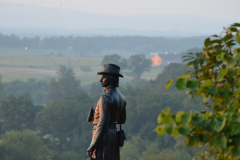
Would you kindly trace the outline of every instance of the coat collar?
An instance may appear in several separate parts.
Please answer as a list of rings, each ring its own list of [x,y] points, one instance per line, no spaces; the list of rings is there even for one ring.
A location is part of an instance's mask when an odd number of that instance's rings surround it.
[[[109,93],[113,91],[113,90],[117,90],[115,89],[117,88],[111,85],[110,85],[104,88],[106,89],[104,91],[105,93]]]

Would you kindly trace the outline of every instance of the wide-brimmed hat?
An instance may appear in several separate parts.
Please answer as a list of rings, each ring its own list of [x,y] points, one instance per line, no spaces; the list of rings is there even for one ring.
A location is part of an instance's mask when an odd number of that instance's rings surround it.
[[[97,72],[98,75],[114,75],[120,77],[124,77],[124,76],[120,74],[120,67],[114,64],[104,64],[101,72]]]

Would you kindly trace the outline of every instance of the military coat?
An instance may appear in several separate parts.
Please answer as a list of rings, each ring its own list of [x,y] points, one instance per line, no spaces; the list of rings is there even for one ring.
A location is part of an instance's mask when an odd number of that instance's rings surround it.
[[[110,87],[106,87],[105,92],[100,98],[96,106],[95,111],[93,125],[92,140],[90,146],[91,147],[93,148],[98,160],[120,160],[118,141],[116,124],[124,124],[126,120],[126,101],[124,96],[118,91],[116,87],[114,87],[108,86]]]

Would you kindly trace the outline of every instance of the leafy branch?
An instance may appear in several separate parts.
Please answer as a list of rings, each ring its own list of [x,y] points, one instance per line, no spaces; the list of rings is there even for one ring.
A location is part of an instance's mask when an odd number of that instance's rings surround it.
[[[180,135],[185,136],[185,144],[187,148],[208,146],[210,148],[205,152],[197,156],[201,159],[206,159],[210,158],[218,160],[223,159],[227,159],[231,160],[240,159],[240,69],[240,50],[239,46],[240,42],[240,23],[235,23],[229,27],[224,29],[225,37],[214,35],[208,38],[204,42],[204,46],[202,52],[193,54],[192,52],[183,57],[184,61],[188,61],[186,67],[191,67],[191,70],[178,78],[175,84],[176,88],[181,91],[188,90],[187,94],[192,98],[201,97],[201,100],[206,104],[206,109],[200,113],[189,112],[185,113],[182,110],[177,113],[171,113],[169,108],[161,112],[158,117],[158,125],[155,130],[158,134],[160,136],[166,133],[174,137]],[[166,89],[170,87],[174,80],[172,79],[166,83]]]

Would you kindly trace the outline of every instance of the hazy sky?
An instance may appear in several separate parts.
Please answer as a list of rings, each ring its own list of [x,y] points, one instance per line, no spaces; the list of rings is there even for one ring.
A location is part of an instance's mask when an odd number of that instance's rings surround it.
[[[211,18],[218,19],[238,20],[240,13],[240,0],[180,0],[0,0],[0,2],[8,3],[27,4],[39,6],[51,7],[56,8],[63,8],[81,11],[82,12],[86,12],[104,14],[126,15],[137,14],[179,14],[194,15],[198,16]]]

